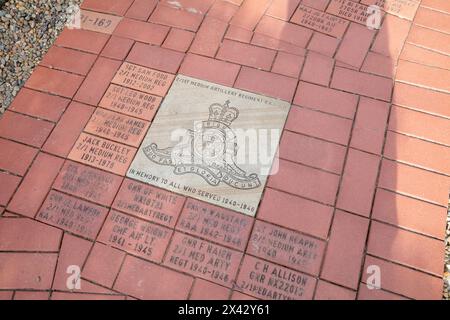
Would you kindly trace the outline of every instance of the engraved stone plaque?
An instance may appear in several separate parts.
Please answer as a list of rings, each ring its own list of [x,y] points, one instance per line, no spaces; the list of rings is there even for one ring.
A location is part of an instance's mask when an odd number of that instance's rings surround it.
[[[115,29],[119,23],[123,19],[117,16],[106,14],[85,10],[80,10],[80,24],[82,29],[98,32],[109,34],[112,34]],[[76,24],[76,20],[72,22]]]
[[[300,5],[291,20],[291,21],[295,23],[303,26],[341,39],[344,34],[349,23],[349,21],[343,19],[327,13],[302,5]]]
[[[52,190],[49,194],[37,215],[36,219],[62,229],[90,239],[95,239],[96,236],[104,220],[107,213],[107,209],[89,202],[72,197],[56,191]]]
[[[167,228],[132,217],[126,214],[111,210],[99,236],[99,241],[151,261],[161,262],[173,231]]]
[[[243,251],[245,249],[252,224],[252,218],[229,210],[210,205],[200,201],[192,199],[188,199],[178,222],[177,229],[195,235],[202,237],[221,244],[227,246]]]
[[[94,136],[86,133],[82,133],[75,144],[68,157],[69,159],[81,162],[107,171],[121,175],[125,174],[126,171],[136,151],[136,149],[116,142]]]
[[[167,73],[133,64],[126,62],[124,62],[116,74],[112,81],[112,83],[133,89],[160,96],[164,96],[169,88],[174,78],[172,74]]]
[[[145,220],[156,222],[171,227],[175,226],[176,221],[181,211],[185,198],[182,196],[145,184],[126,178],[119,192],[113,203],[113,207],[117,210],[125,212]]]
[[[285,265],[297,270],[306,272],[317,275],[319,271],[321,260],[325,246],[324,242],[281,227],[260,221],[256,221],[250,240],[250,243],[247,252],[257,256],[280,264]]]
[[[139,119],[131,117],[101,108],[97,108],[85,128],[86,132],[119,142],[136,147],[138,147],[148,128],[149,122]]]
[[[201,239],[176,232],[173,237],[171,244],[165,257],[164,264],[165,265],[183,272],[185,272],[197,277],[217,283],[227,287],[231,287],[233,283],[243,254],[234,250],[223,247]]]
[[[270,172],[277,172],[277,162],[275,156],[281,134],[290,106],[287,102],[180,75],[175,80],[169,92],[165,98],[127,174],[128,177],[178,193],[252,216],[255,215],[265,183]]]
[[[246,294],[266,300],[307,300],[312,299],[316,279],[305,274],[303,274],[287,268],[246,255],[235,285],[235,290],[242,292]]]
[[[111,84],[99,104],[101,107],[145,120],[151,121],[161,102],[162,98],[160,97],[148,94],[113,84]]]

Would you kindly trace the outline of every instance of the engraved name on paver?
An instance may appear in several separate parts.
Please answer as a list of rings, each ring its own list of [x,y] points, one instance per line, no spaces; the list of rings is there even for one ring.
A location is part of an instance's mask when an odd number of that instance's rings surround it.
[[[210,281],[229,287],[231,287],[236,275],[242,254],[234,250],[223,247],[204,240],[179,233],[175,233],[170,247],[164,261],[164,264],[173,268]]]
[[[266,300],[300,300],[311,299],[316,280],[314,278],[296,271],[246,255],[237,280],[233,287],[236,290]]]
[[[368,7],[366,6],[350,0],[331,0],[331,2],[327,9],[327,13],[333,14],[357,23],[366,25],[367,18],[371,15],[368,11]]]
[[[111,210],[99,236],[100,241],[151,261],[160,262],[168,245],[172,232],[170,229],[129,216],[113,210]]]
[[[167,191],[158,189],[158,188],[128,179],[126,179],[113,203],[113,208],[133,215],[146,220],[155,222],[172,227],[175,225],[178,216],[180,212],[185,198]]]
[[[111,201],[113,196],[108,193],[114,193],[119,187],[121,179],[115,175],[98,170],[91,167],[71,162],[67,162],[55,182],[53,188],[68,193],[76,195],[91,201],[105,205],[109,205],[108,200]]]
[[[120,67],[112,81],[112,83],[125,86],[133,89],[160,96],[164,96],[169,88],[174,78],[174,75],[156,70],[125,62]]]
[[[115,29],[119,23],[122,19],[122,17],[106,14],[85,10],[80,10],[80,16],[81,28],[87,30],[109,34],[112,34]]]
[[[86,126],[85,131],[102,137],[126,144],[136,147],[138,147],[148,128],[149,122],[120,114],[115,112],[100,108],[97,108]]]
[[[108,140],[84,133],[82,133],[78,139],[74,147],[69,155],[69,158],[87,164],[118,174],[124,174],[136,151],[136,149]]]
[[[324,243],[318,240],[287,229],[276,226],[260,221],[256,221],[250,240],[247,252],[282,265],[286,265],[297,270],[315,274],[319,272],[321,259],[324,249]]]
[[[302,5],[300,5],[292,18],[292,22],[303,26],[335,37],[342,38],[345,32],[349,22],[341,18],[318,10]]]
[[[153,117],[160,104],[162,98],[157,96],[112,84],[111,84],[99,104],[99,106],[131,116],[150,121]]]
[[[45,201],[37,215],[37,220],[42,221],[70,232],[90,239],[94,239],[103,222],[107,212],[107,209],[89,202],[72,197],[56,191],[52,190]]]
[[[252,224],[252,218],[224,209],[203,203],[200,201],[189,199],[186,203],[177,225],[177,229],[202,237],[239,250],[244,250],[246,245]]]

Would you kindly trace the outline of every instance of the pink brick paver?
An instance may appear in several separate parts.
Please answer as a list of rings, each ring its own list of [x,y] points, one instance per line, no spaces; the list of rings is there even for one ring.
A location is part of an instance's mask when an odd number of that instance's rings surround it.
[[[450,183],[450,32],[448,0],[390,0],[221,0],[181,1],[180,8],[165,0],[84,0],[81,9],[114,16],[121,20],[112,31],[64,30],[0,120],[0,299],[234,299],[441,299],[446,213]],[[125,178],[128,169],[174,79],[180,74],[288,101],[292,105],[279,144],[279,172],[269,177],[255,218]],[[372,4],[384,3],[380,29],[367,29],[365,11]],[[294,281],[289,292],[278,289],[267,290],[272,272]],[[80,266],[81,288],[69,289],[66,284],[68,266]],[[381,289],[371,290],[367,288],[372,266],[381,268]],[[87,152],[111,153],[112,161],[96,161]],[[209,259],[215,262],[214,273],[202,273]],[[130,82],[130,72],[153,79]]]

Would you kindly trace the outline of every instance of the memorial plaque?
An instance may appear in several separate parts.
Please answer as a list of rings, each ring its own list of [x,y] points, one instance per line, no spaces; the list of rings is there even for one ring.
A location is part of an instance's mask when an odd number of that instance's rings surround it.
[[[82,133],[75,144],[68,157],[69,159],[80,162],[114,173],[121,175],[125,174],[136,152],[136,149],[125,145],[101,138],[86,133]]]
[[[255,215],[267,177],[273,164],[276,169],[278,163],[273,163],[279,140],[290,106],[287,102],[239,90],[184,76],[178,75],[168,94],[165,98],[126,176],[166,189],[252,216]]]
[[[306,272],[311,274],[318,275],[325,246],[324,242],[281,227],[275,226],[271,224],[260,221],[256,221],[252,233],[247,251],[249,253],[267,260],[270,260],[276,263],[287,266],[296,270]]]
[[[164,190],[129,179],[125,179],[125,180],[115,199],[112,207],[117,210],[125,212],[142,219],[165,225],[170,227],[174,227],[185,200],[184,197]]]
[[[174,79],[174,75],[156,70],[125,62],[124,62],[116,74],[112,81],[112,83],[124,86],[133,89],[160,96],[164,96],[167,92]]]
[[[366,21],[370,14],[368,11],[368,7],[366,6],[350,0],[332,0],[328,7],[326,12],[343,18],[357,23],[366,25]]]
[[[80,10],[80,15],[79,20],[81,28],[82,29],[98,32],[109,34],[112,34],[115,29],[119,23],[122,19],[122,17],[85,10]],[[77,22],[77,16],[73,21],[72,19],[71,25],[76,26]]]
[[[197,277],[217,283],[227,287],[231,287],[234,281],[242,256],[240,252],[217,245],[210,242],[186,235],[181,233],[175,232],[172,241],[165,258],[164,265],[192,275]]]
[[[113,84],[111,84],[99,104],[101,107],[145,120],[151,121],[157,111],[162,99],[161,97],[156,96],[130,89]]]
[[[154,262],[161,262],[173,231],[167,228],[153,224],[119,212],[114,210],[111,210],[101,231],[98,240],[99,241],[125,251],[132,254]]]
[[[377,5],[385,11],[394,15],[408,19],[412,21],[420,4],[420,0],[362,0],[361,3],[368,5]]]
[[[84,199],[107,206],[110,206],[121,184],[123,178],[97,169],[70,161],[66,161],[53,186],[54,189],[75,195]]]
[[[93,240],[95,239],[107,213],[107,209],[98,205],[66,195],[57,191],[51,190],[40,210],[37,215],[36,219],[51,225],[73,233],[80,236]]]
[[[91,133],[108,139],[126,144],[131,146],[138,147],[140,144],[149,126],[149,122],[139,119],[131,117],[101,108],[97,108],[90,119],[85,128],[85,132]]]
[[[253,219],[247,216],[225,209],[192,199],[188,199],[183,210],[177,225],[177,229],[221,244],[227,246],[243,251],[246,246],[252,226]]]
[[[234,290],[265,300],[308,300],[312,299],[313,293],[315,287],[316,279],[312,277],[290,269],[246,255],[242,266],[241,266],[237,281],[234,286]]]
[[[347,28],[349,21],[343,19],[327,13],[302,5],[300,5],[290,21],[300,25],[338,38],[342,38]]]

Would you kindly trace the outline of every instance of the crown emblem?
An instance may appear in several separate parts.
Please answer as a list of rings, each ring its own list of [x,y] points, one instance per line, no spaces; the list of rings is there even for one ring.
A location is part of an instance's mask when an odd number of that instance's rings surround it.
[[[228,99],[223,105],[218,103],[215,103],[210,106],[209,111],[209,121],[212,122],[216,122],[220,123],[229,127],[234,120],[239,116],[239,112],[236,108],[232,107],[229,106],[230,102]]]

